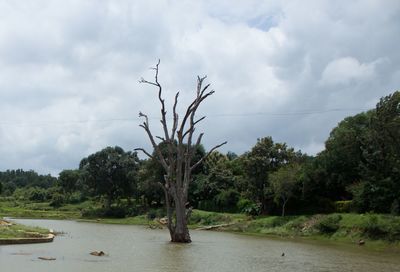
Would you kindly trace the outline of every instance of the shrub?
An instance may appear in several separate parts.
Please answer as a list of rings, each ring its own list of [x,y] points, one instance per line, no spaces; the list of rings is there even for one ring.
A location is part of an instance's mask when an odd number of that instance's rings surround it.
[[[87,200],[86,196],[81,192],[74,192],[69,196],[68,201],[68,203],[75,204],[77,204],[85,201],[86,200]]]
[[[381,239],[391,241],[400,241],[400,218],[397,216],[386,215],[366,214],[366,220],[360,224],[362,231],[363,235],[371,239]]]
[[[338,201],[334,202],[335,212],[342,213],[349,213],[351,211],[352,207],[352,202],[351,200],[348,200],[344,201]]]
[[[235,212],[236,210],[236,205],[238,201],[239,197],[239,193],[235,190],[233,189],[229,189],[227,190],[222,190],[215,198],[215,202],[217,205],[217,211],[230,212]]]
[[[325,234],[330,234],[336,232],[339,228],[340,227],[339,222],[341,221],[342,217],[341,215],[335,214],[330,214],[332,215],[327,215],[322,217],[320,220],[315,226],[318,231]]]
[[[393,201],[391,207],[391,214],[394,215],[399,215],[400,213],[400,207],[399,202],[397,199]]]
[[[58,207],[62,206],[65,202],[65,198],[64,195],[63,195],[59,193],[54,193],[52,196],[51,201],[49,205],[53,207]]]
[[[202,200],[198,202],[198,209],[206,211],[216,211],[217,209],[217,205],[214,200]]]
[[[25,194],[27,199],[28,198],[31,201],[37,201],[41,202],[46,200],[47,196],[47,191],[41,188],[36,187],[32,187],[27,190]]]
[[[93,209],[95,208],[83,209],[81,212],[82,217],[86,217],[90,218],[97,217],[116,218],[125,218],[127,213],[125,208],[121,207],[111,207],[109,208],[101,208]]]
[[[237,203],[237,207],[239,211],[248,215],[250,215],[254,216],[259,215],[261,208],[261,206],[248,199],[244,198],[241,198]]]

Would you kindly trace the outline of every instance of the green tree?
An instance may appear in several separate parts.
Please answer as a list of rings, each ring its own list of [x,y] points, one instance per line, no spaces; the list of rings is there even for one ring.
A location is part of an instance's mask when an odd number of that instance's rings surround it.
[[[104,196],[106,209],[109,209],[114,201],[121,199],[123,197],[129,197],[134,193],[136,184],[136,177],[139,161],[136,152],[125,152],[122,148],[115,146],[117,147],[108,147],[83,159],[80,164],[80,170],[83,171],[84,179],[88,186],[93,189],[93,193],[98,196]]]
[[[354,200],[360,211],[390,212],[390,207],[399,201],[400,195],[400,92],[397,91],[392,94],[382,98],[376,106],[375,114],[371,116],[368,133],[364,136],[362,149],[363,155],[363,159],[361,162],[361,167],[362,181],[357,185],[352,188],[355,195]]]
[[[232,166],[232,161],[229,160],[228,157],[215,150],[204,162],[204,171],[201,173],[194,176],[195,181],[191,187],[190,194],[192,201],[194,201],[195,207],[205,210],[231,212],[236,211],[236,204],[239,197],[239,193],[235,186],[235,177]]]
[[[273,195],[274,200],[277,205],[281,205],[282,209],[281,215],[284,216],[285,214],[285,208],[287,203],[293,196],[295,192],[296,188],[299,184],[300,172],[300,166],[297,164],[289,164],[284,166],[283,166],[278,170],[270,175],[270,180],[271,191]]]
[[[157,207],[163,204],[164,193],[158,182],[163,179],[164,172],[162,168],[159,163],[151,159],[142,161],[138,173],[138,195],[145,210],[149,207],[153,206]]]
[[[59,175],[58,182],[64,193],[68,196],[69,196],[78,189],[78,186],[80,178],[81,172],[78,170],[63,170]]]
[[[369,111],[346,118],[342,121],[331,131],[329,136],[325,143],[325,149],[314,158],[308,159],[306,163],[302,165],[302,175],[301,179],[303,204],[308,207],[307,212],[330,212],[333,208],[333,201],[342,200],[348,200],[352,198],[352,193],[348,190],[360,182],[363,176],[360,170],[363,159],[363,152],[364,138],[369,130],[370,118],[374,115],[374,111]]]
[[[296,159],[296,157],[301,155],[300,153],[296,153],[293,148],[288,148],[285,143],[274,143],[271,137],[267,137],[258,139],[256,145],[251,150],[251,151],[244,154],[243,159],[244,169],[248,183],[248,196],[261,205],[261,213],[266,213],[269,199],[267,196],[269,191],[269,175],[283,166]]]
[[[320,154],[319,158],[323,157],[324,165],[326,172],[325,182],[327,183],[327,190],[331,199],[338,200],[347,199],[351,197],[346,190],[347,187],[361,180],[360,165],[363,159],[362,147],[364,138],[369,129],[369,120],[374,113],[370,111],[365,113],[361,113],[354,116],[345,118],[337,127],[332,130],[328,139],[325,143],[325,150]]]

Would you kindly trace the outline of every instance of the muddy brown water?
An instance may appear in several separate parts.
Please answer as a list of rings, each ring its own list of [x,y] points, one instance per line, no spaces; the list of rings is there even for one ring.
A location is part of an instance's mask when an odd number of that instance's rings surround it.
[[[0,246],[0,265],[1,271],[13,272],[48,272],[70,272],[111,271],[115,272],[152,271],[174,271],[178,272],[195,271],[216,271],[220,272],[229,271],[277,271],[281,272],[292,271],[308,271],[312,272],[331,271],[358,271],[367,272],[390,271],[400,271],[400,255],[369,251],[356,247],[348,247],[329,244],[291,241],[218,232],[204,231],[190,231],[194,243],[188,244],[175,244],[168,242],[168,232],[164,230],[152,230],[142,226],[112,225],[52,220],[13,220],[20,223],[50,228],[66,234],[56,237],[53,243],[40,244]],[[108,255],[100,257],[89,255],[93,251],[103,251]],[[52,261],[40,260],[39,257],[57,258]]]

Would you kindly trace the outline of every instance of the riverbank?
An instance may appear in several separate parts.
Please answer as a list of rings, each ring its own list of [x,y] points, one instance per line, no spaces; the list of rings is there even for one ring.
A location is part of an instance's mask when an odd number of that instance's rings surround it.
[[[381,251],[385,250],[400,253],[400,217],[380,214],[349,214],[345,213],[324,215],[280,216],[265,216],[251,217],[244,214],[217,213],[198,210],[194,210],[190,220],[190,229],[207,229],[221,231],[226,231],[244,234],[280,237],[287,239],[301,239],[316,240],[326,242],[350,244]],[[123,218],[82,218],[80,210],[83,206],[69,205],[55,210],[44,203],[30,203],[22,207],[0,202],[0,217],[5,216],[22,218],[51,219],[70,219],[88,222],[111,224],[142,225],[147,225],[152,228],[160,228],[164,227],[157,218],[151,220],[148,215]],[[90,202],[82,205],[89,206]]]
[[[17,244],[34,243],[38,243],[49,242],[53,241],[54,235],[47,229],[36,227],[31,227],[18,224],[11,222],[6,220],[0,219],[0,245],[7,244]]]

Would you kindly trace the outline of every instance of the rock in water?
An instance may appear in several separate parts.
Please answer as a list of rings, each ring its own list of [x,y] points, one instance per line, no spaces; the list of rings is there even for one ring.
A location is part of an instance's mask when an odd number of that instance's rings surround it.
[[[57,259],[53,257],[52,257],[39,257],[37,258],[41,260],[52,261]]]
[[[106,254],[102,251],[94,251],[90,253],[90,255],[97,256],[103,256]]]

